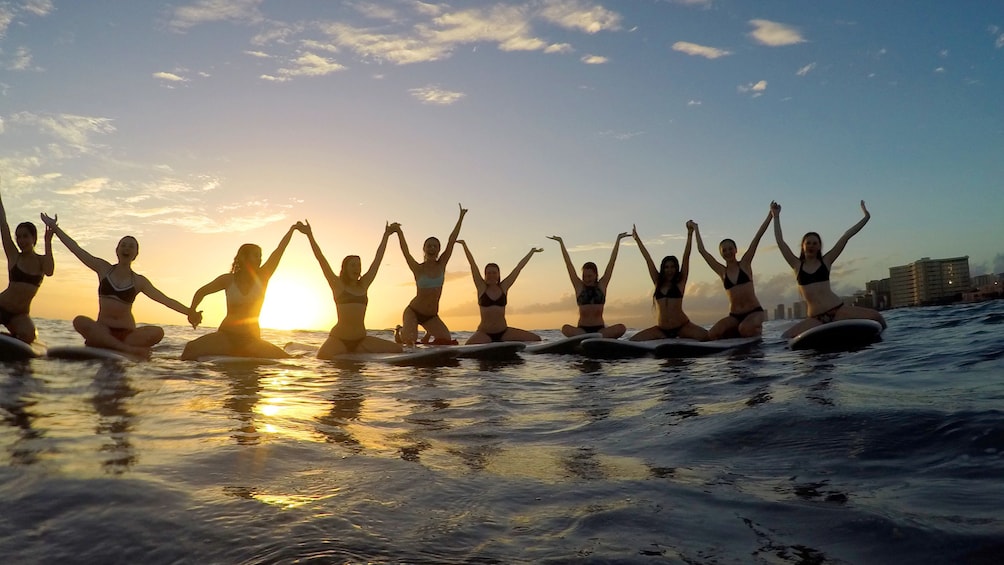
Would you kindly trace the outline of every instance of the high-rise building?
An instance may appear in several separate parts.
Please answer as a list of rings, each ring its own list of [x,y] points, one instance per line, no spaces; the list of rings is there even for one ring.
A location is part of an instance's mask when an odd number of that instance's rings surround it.
[[[945,259],[936,259],[924,258],[908,265],[890,268],[891,307],[915,306],[944,303],[960,300],[962,293],[971,289],[968,256]]]
[[[775,309],[775,313],[774,318],[776,320],[781,320],[785,319],[785,308],[784,304],[778,304]]]

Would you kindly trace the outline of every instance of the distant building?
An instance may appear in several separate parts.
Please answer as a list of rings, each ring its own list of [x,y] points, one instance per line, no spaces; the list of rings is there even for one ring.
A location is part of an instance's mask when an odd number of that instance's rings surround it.
[[[963,293],[963,300],[967,302],[976,302],[994,299],[999,299],[1004,298],[1004,282],[998,275],[991,274],[973,277],[973,283],[974,289]]]
[[[949,259],[936,259],[924,258],[911,264],[890,268],[890,298],[892,307],[916,306],[948,303],[962,300],[962,293],[973,289],[970,278],[968,256]]]
[[[866,290],[871,296],[873,305],[871,307],[880,310],[891,308],[891,290],[890,277],[885,279],[869,281],[866,285]]]
[[[779,320],[785,319],[785,308],[784,304],[778,304],[775,309],[774,319]]]
[[[801,301],[793,303],[791,311],[791,319],[798,319],[805,318],[806,314],[807,306],[804,301]]]

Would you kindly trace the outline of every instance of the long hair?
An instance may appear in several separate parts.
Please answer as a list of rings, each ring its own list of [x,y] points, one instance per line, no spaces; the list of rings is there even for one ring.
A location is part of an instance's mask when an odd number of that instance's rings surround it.
[[[348,264],[350,260],[354,259],[362,261],[358,255],[349,255],[344,257],[340,267],[339,277],[343,284],[349,285],[348,284],[356,282],[359,279],[350,279],[347,270]]]
[[[657,287],[661,287],[664,283],[668,283],[672,285],[678,285],[681,275],[681,270],[679,261],[676,256],[670,255],[663,258],[660,264]],[[676,269],[676,273],[672,279],[666,280],[665,267],[667,263],[671,263],[675,265]]]
[[[37,242],[37,228],[33,223],[29,222],[23,222],[18,224],[15,230],[16,231],[23,228],[27,230],[32,237],[33,245]]]
[[[820,247],[818,255],[819,255],[820,261],[823,255],[822,240],[820,236],[817,232],[807,232],[803,237],[800,244],[800,248],[799,261],[804,263],[804,244],[807,238],[811,236],[815,236],[820,242]]]
[[[261,251],[261,248],[255,244],[247,243],[240,246],[233,260],[231,273],[235,274],[245,269],[242,259],[248,251],[253,250]]]

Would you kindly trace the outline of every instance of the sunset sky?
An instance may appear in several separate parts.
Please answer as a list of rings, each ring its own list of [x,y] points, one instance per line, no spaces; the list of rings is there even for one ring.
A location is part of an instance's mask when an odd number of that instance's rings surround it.
[[[794,249],[804,231],[820,231],[825,247],[861,218],[858,201],[866,200],[873,219],[850,243],[832,273],[835,290],[846,294],[888,274],[888,268],[922,259],[969,255],[973,274],[1004,271],[1004,9],[999,2],[799,2],[719,0],[544,0],[444,3],[411,1],[225,0],[158,2],[0,0],[0,187],[10,224],[58,213],[60,226],[92,254],[112,260],[119,237],[134,234],[142,246],[134,268],[170,296],[187,304],[197,288],[227,270],[240,243],[259,243],[267,256],[292,222],[306,218],[335,269],[346,254],[359,254],[368,267],[387,221],[399,221],[415,254],[429,234],[447,239],[461,204],[469,210],[462,233],[480,264],[497,261],[505,275],[531,247],[541,247],[509,294],[508,322],[527,329],[548,329],[576,321],[574,297],[553,234],[563,236],[576,265],[593,260],[604,268],[615,236],[636,224],[653,257],[682,255],[688,218],[698,221],[709,249],[731,236],[743,252],[775,199],[782,204],[785,237]],[[273,279],[261,321],[265,327],[327,329],[336,322],[331,294],[303,236],[296,234]],[[56,241],[56,275],[46,280],[32,307],[33,316],[62,319],[97,314],[97,278]],[[652,286],[638,248],[625,239],[608,294],[606,321],[638,328],[653,324]],[[370,294],[369,328],[394,327],[415,285],[394,237]],[[766,309],[797,300],[796,284],[767,230],[753,266],[757,292]],[[452,330],[471,330],[477,325],[476,295],[460,246],[451,259],[440,315]],[[695,250],[684,308],[694,321],[708,326],[728,311],[722,285]],[[183,316],[141,297],[134,308],[139,322],[185,324]],[[206,326],[216,326],[224,315],[222,292],[203,301]]]

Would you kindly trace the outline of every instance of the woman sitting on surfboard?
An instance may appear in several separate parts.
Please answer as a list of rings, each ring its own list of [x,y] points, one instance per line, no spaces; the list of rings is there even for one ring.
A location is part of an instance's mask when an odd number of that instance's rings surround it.
[[[607,326],[604,322],[603,313],[607,290],[617,256],[621,239],[630,236],[626,231],[617,235],[606,269],[602,277],[598,276],[598,269],[596,263],[590,262],[583,263],[581,279],[576,273],[563,240],[558,236],[547,236],[559,243],[566,268],[575,293],[578,306],[579,316],[576,327],[565,323],[562,328],[562,334],[569,337],[590,333],[600,333],[605,338],[620,338],[626,331],[626,327],[622,324]]]
[[[689,272],[689,262],[692,246],[693,234],[697,224],[687,221],[688,234],[682,264],[674,255],[663,257],[658,270],[634,227],[631,233],[647,264],[651,279],[655,286],[653,301],[657,309],[658,321],[656,325],[637,332],[629,339],[636,341],[676,338],[687,338],[703,341],[708,340],[708,331],[692,323],[682,309],[683,298]]]
[[[508,326],[505,317],[505,310],[507,303],[507,293],[524,267],[535,253],[542,252],[543,248],[532,248],[505,279],[501,279],[499,266],[494,263],[486,264],[483,278],[475,261],[464,240],[457,240],[464,250],[471,268],[472,277],[477,291],[481,321],[475,333],[465,342],[469,345],[494,342],[515,341],[529,342],[542,340],[539,335],[525,330]]]
[[[438,315],[439,305],[445,279],[446,267],[459,234],[464,217],[468,211],[460,206],[459,219],[449,237],[447,245],[440,255],[441,244],[438,238],[428,237],[423,244],[423,261],[418,263],[410,253],[400,224],[394,223],[403,255],[415,278],[417,289],[416,294],[404,311],[400,336],[403,344],[413,347],[417,339],[418,328],[420,324],[432,338],[432,344],[455,344],[448,328]]]
[[[132,264],[138,256],[139,246],[137,239],[128,235],[121,238],[116,247],[117,263],[112,264],[85,251],[57,225],[57,217],[50,217],[42,213],[41,220],[79,260],[98,275],[99,281],[98,291],[99,307],[97,318],[93,319],[82,315],[74,318],[73,325],[76,331],[82,335],[87,346],[109,349],[144,358],[149,357],[152,347],[163,339],[164,331],[161,327],[151,325],[137,326],[132,313],[132,306],[137,295],[143,293],[153,300],[187,316],[188,321],[194,328],[201,323],[202,314],[167,296],[159,290],[145,277],[132,271]]]
[[[795,272],[799,292],[806,304],[808,317],[792,326],[782,334],[784,338],[791,338],[812,327],[837,320],[854,319],[867,319],[877,321],[885,328],[886,323],[883,317],[875,310],[846,304],[833,292],[829,281],[831,268],[834,262],[844,249],[849,239],[860,231],[871,218],[863,200],[860,204],[864,217],[843,234],[829,251],[823,254],[821,239],[817,232],[807,232],[802,239],[800,256],[795,256],[783,239],[780,221],[781,206],[775,202],[771,202],[771,213],[774,219],[774,233],[779,248],[784,258]]]
[[[29,315],[30,306],[45,276],[51,276],[55,270],[51,246],[53,231],[47,227],[44,236],[44,255],[38,255],[34,249],[37,242],[37,228],[32,222],[21,222],[16,228],[12,239],[2,200],[0,200],[0,234],[8,265],[9,283],[7,288],[0,293],[0,324],[4,325],[14,337],[31,344],[36,338],[36,329]]]
[[[376,275],[384,256],[389,236],[398,229],[398,224],[387,224],[373,261],[366,273],[362,273],[360,256],[354,255],[346,256],[342,261],[340,273],[336,276],[322,252],[313,235],[310,223],[306,222],[304,232],[308,238],[313,252],[332,291],[337,311],[337,323],[331,330],[327,339],[318,351],[317,357],[321,359],[331,359],[337,355],[347,353],[398,353],[403,350],[399,344],[373,336],[368,336],[365,326],[365,318],[368,302],[367,292]]]
[[[303,231],[307,228],[302,222],[298,222],[289,228],[265,263],[261,264],[262,250],[258,245],[248,243],[241,245],[233,261],[231,272],[219,276],[196,291],[190,304],[193,312],[206,296],[223,290],[226,296],[227,312],[217,331],[202,336],[186,344],[181,359],[192,360],[200,357],[218,355],[263,358],[284,358],[289,356],[284,350],[260,338],[259,317],[268,284],[295,230]]]
[[[719,245],[720,256],[726,261],[724,265],[718,262],[705,248],[697,222],[693,223],[698,250],[709,266],[722,280],[729,302],[729,314],[714,324],[708,333],[708,339],[713,340],[725,338],[758,336],[762,334],[762,327],[766,314],[756,295],[752,281],[753,276],[752,261],[760,241],[773,217],[769,212],[741,259],[736,259],[737,248],[734,239],[723,239]]]

